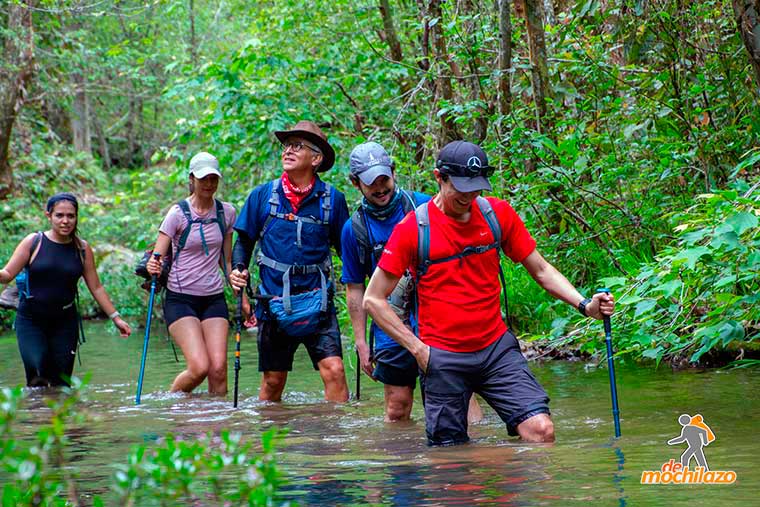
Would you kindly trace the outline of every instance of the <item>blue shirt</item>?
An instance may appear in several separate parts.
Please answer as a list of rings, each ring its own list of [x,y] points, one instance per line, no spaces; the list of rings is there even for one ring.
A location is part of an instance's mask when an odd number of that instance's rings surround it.
[[[372,276],[378,259],[372,259],[372,265],[367,265],[365,259],[361,258],[358,244],[350,218],[343,226],[341,241],[343,248],[342,258],[343,266],[341,281],[345,283],[364,284],[366,279]],[[405,216],[402,206],[398,206],[396,213],[384,221],[379,221],[364,213],[370,244],[386,243],[394,228]],[[388,349],[401,346],[373,323],[370,332],[374,334],[375,342],[374,350]],[[412,197],[416,206],[427,202],[432,198],[419,192],[408,192]]]
[[[291,265],[312,265],[321,263],[330,256],[330,246],[334,247],[339,256],[341,252],[341,241],[340,234],[343,224],[348,220],[348,209],[344,195],[333,187],[331,191],[331,205],[329,225],[314,223],[302,223],[301,244],[297,245],[297,222],[273,217],[270,221],[259,245],[261,253],[281,263]],[[270,214],[270,199],[272,191],[272,181],[258,186],[250,193],[243,206],[233,228],[240,234],[244,234],[254,241],[258,241],[262,229]],[[313,191],[301,202],[296,216],[324,219],[322,203],[326,187],[324,182],[317,176]],[[281,296],[283,291],[282,272],[262,265],[259,272],[261,282],[265,293]],[[290,276],[291,294],[320,287],[320,273],[294,274]],[[278,189],[279,199],[278,213],[292,213],[293,209],[280,184]]]

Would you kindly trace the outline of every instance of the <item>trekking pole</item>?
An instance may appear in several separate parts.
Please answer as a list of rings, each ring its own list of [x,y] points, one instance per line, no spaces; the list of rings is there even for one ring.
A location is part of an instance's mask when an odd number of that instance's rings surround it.
[[[153,305],[155,296],[157,281],[157,275],[153,274],[151,278],[151,284],[147,315],[146,329],[145,334],[142,355],[140,370],[139,374],[137,391],[135,401],[136,406],[140,404],[141,394],[149,340],[151,326]],[[154,253],[154,257],[157,261],[160,257],[160,254]]]
[[[240,364],[240,346],[242,322],[242,307],[243,293],[244,289],[240,287],[239,291],[237,305],[235,314],[236,326],[236,333],[235,338],[236,342],[235,349],[235,358],[234,369],[235,373],[234,384],[234,398],[233,407],[237,409],[238,403],[238,392]],[[236,266],[237,270],[242,272],[245,268],[242,264]]]
[[[618,400],[616,385],[616,379],[614,367],[612,342],[611,329],[611,320],[609,315],[603,315],[608,366],[609,374],[613,416],[615,433],[615,437],[619,438],[621,435]],[[609,294],[609,288],[597,289],[597,293],[602,293]]]

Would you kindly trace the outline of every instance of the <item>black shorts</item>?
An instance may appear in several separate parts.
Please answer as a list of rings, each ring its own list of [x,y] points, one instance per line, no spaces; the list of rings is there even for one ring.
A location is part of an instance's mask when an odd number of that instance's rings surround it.
[[[419,369],[416,360],[412,354],[402,347],[391,347],[393,348],[382,349],[376,352],[374,356],[376,364],[373,374],[374,378],[386,385],[399,386],[415,388],[419,373]]]
[[[429,445],[448,445],[462,443],[469,440],[467,433],[467,414],[471,393],[476,392],[492,407],[506,424],[509,435],[517,435],[516,427],[528,418],[541,413],[549,414],[549,397],[530,371],[515,336],[508,331],[503,336],[482,350],[466,353],[451,352],[431,347],[427,371],[421,375],[426,423],[426,431]]]
[[[202,321],[212,318],[220,318],[229,319],[229,314],[226,301],[223,293],[205,296],[198,296],[194,295],[177,293],[167,289],[163,305],[164,315],[167,325],[170,325],[176,321],[184,317],[195,317]]]
[[[296,351],[300,344],[304,344],[311,359],[314,369],[318,371],[318,363],[323,359],[330,357],[342,357],[342,349],[340,331],[336,315],[333,313],[327,317],[317,333],[300,337],[291,337],[279,329],[276,322],[270,319],[259,322],[257,342],[258,350],[258,363],[259,371],[292,371],[293,359]]]

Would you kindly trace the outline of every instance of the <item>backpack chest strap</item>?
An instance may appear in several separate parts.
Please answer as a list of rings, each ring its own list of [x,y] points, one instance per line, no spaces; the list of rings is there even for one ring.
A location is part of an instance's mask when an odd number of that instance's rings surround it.
[[[302,229],[304,223],[329,226],[331,210],[331,193],[332,187],[328,184],[325,185],[325,191],[320,197],[322,218],[315,218],[307,216],[301,216],[291,212],[283,212],[280,208],[280,198],[278,190],[281,185],[281,180],[277,179],[272,182],[272,189],[269,201],[269,214],[261,230],[259,237],[263,238],[265,232],[273,219],[279,219],[291,222],[296,222],[296,244],[300,249],[302,246]]]

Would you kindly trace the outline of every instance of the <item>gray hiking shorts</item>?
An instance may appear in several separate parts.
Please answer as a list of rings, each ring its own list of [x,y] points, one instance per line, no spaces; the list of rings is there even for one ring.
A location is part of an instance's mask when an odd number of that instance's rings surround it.
[[[451,352],[431,347],[431,353],[427,371],[421,374],[428,445],[452,445],[467,442],[469,438],[467,431],[467,416],[469,400],[473,392],[479,394],[497,413],[505,423],[510,435],[517,435],[516,427],[528,418],[541,413],[549,414],[549,397],[530,371],[515,336],[508,331],[488,347],[478,351],[465,353]]]

